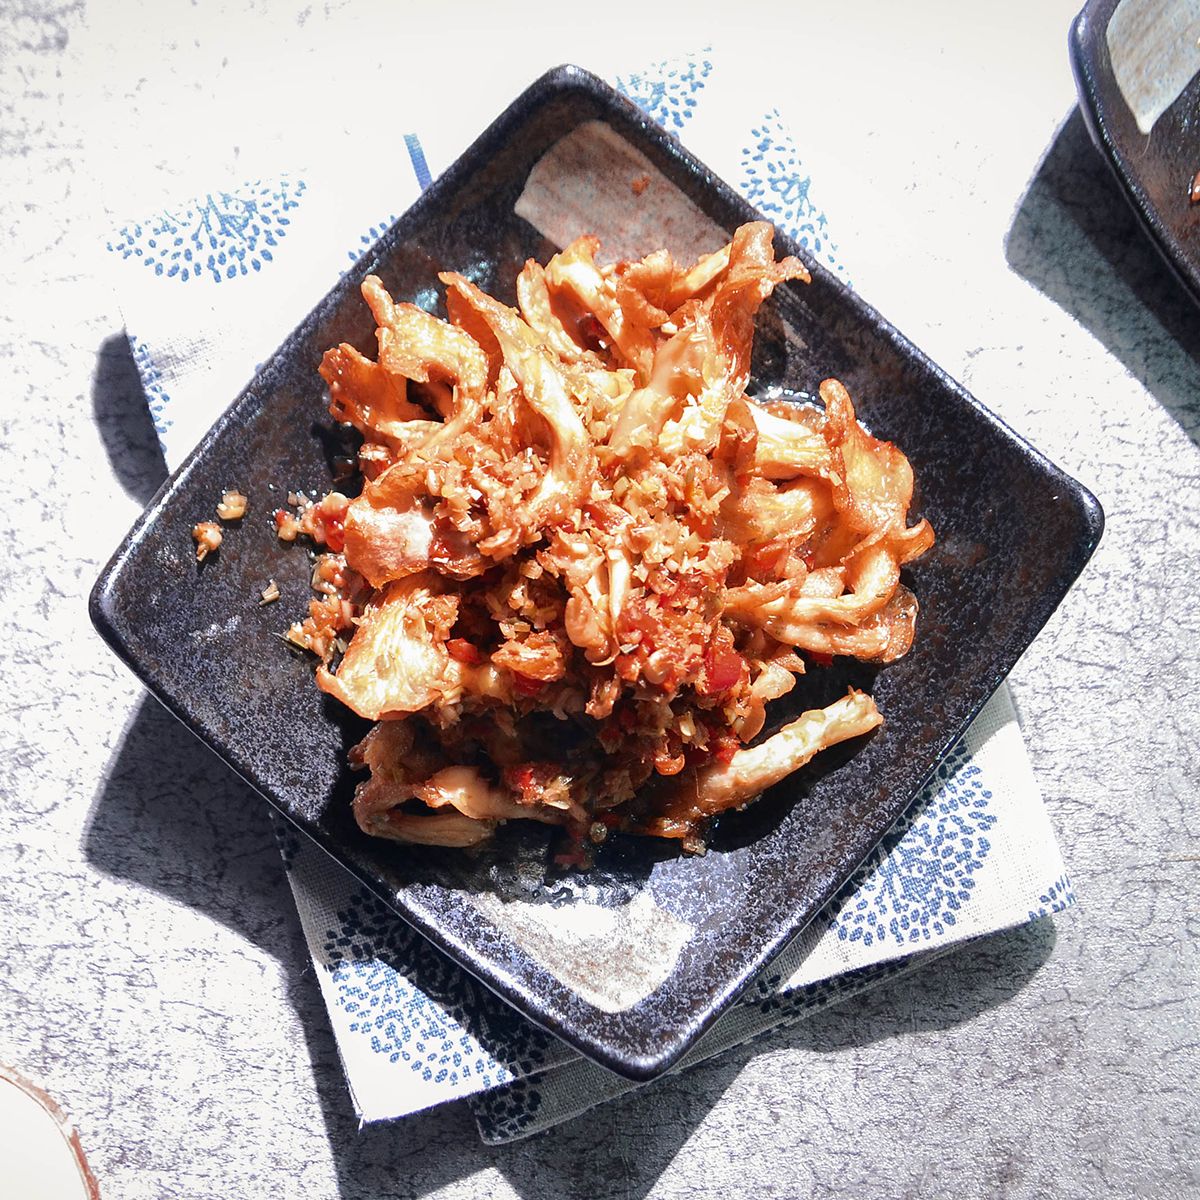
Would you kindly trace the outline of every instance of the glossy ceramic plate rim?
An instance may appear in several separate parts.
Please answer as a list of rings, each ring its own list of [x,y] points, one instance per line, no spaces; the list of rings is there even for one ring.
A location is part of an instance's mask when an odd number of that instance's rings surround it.
[[[439,915],[409,896],[395,895],[383,882],[354,862],[336,840],[296,819],[242,761],[242,754],[209,728],[200,735],[283,815],[443,951],[532,1020],[598,1062],[633,1079],[647,1079],[669,1068],[695,1042],[761,968],[810,921],[887,832],[886,827],[854,844],[852,862],[839,857],[838,875],[807,909],[797,912],[762,939],[735,975],[709,990],[703,1003],[688,1010],[672,1028],[659,1031],[658,1050],[645,1054],[613,1039],[626,1013],[608,1014],[589,1005],[589,1020],[572,1022],[563,1000],[554,1001],[554,987],[543,993],[445,928]],[[493,142],[559,94],[577,91],[587,94],[620,123],[619,134],[636,147],[630,128],[674,160],[724,209],[743,221],[760,217],[750,205],[608,85],[579,68],[562,67],[546,74],[522,94],[397,222],[393,229],[420,222],[429,208],[470,180]],[[288,338],[158,493],[104,571],[92,592],[90,612],[101,634],[161,702],[196,733],[193,718],[179,698],[157,685],[151,669],[126,642],[117,614],[109,612],[106,603],[114,580],[157,516],[205,458],[209,447],[221,432],[263,404],[255,385],[321,317],[323,299]],[[1103,517],[1093,496],[975,400],[855,294],[812,263],[812,270],[841,292],[844,302],[879,341],[890,342],[897,354],[936,379],[955,401],[968,405],[1007,442],[1078,502],[1089,536],[1073,547],[1069,566],[1064,551],[1064,595],[1099,539]],[[1024,628],[1023,647],[977,682],[979,696],[958,722],[943,728],[939,748],[916,786],[897,808],[897,816],[909,808],[947,750],[955,743],[1054,610],[1058,598],[1040,619]],[[782,253],[800,252],[780,230],[776,237]],[[559,984],[557,992],[580,999],[567,984]]]

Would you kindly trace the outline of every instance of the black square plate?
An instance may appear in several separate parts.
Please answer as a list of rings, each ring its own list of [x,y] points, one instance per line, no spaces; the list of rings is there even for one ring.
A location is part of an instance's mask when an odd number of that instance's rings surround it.
[[[887,831],[1062,599],[1098,541],[1103,517],[1094,498],[999,422],[844,286],[817,267],[810,286],[782,286],[759,317],[754,385],[812,393],[828,375],[843,379],[875,434],[898,441],[913,462],[920,488],[914,509],[934,524],[939,544],[910,573],[922,607],[916,647],[904,660],[877,673],[855,663],[809,674],[788,711],[835,699],[850,681],[873,690],[887,722],[873,739],[831,751],[746,811],[723,819],[706,857],[681,857],[673,846],[617,838],[585,878],[547,875],[542,831],[509,827],[481,857],[399,846],[361,835],[350,814],[345,750],[362,730],[316,691],[310,663],[289,652],[276,636],[307,602],[309,565],[303,549],[278,543],[269,515],[290,488],[316,495],[330,487],[337,440],[316,368],[324,349],[345,339],[370,349],[375,329],[356,286],[373,269],[396,296],[434,305],[436,272],[452,268],[511,300],[517,271],[529,255],[544,259],[568,231],[543,233],[517,210],[548,228],[571,207],[624,212],[617,234],[656,247],[719,240],[756,213],[630,103],[589,73],[568,66],[546,74],[520,97],[324,299],[272,357],[150,505],[97,583],[90,611],[101,633],[158,698],[291,820],[441,948],[533,1020],[603,1064],[634,1079],[650,1078],[676,1061],[766,961],[808,923]],[[251,513],[215,556],[198,569],[189,532],[230,485],[248,493]],[[643,172],[654,181],[644,192],[659,208],[640,208],[630,178]],[[281,603],[259,608],[258,594],[271,576],[284,591]],[[628,159],[628,171],[595,170],[614,154]],[[801,253],[780,234],[777,253]]]
[[[1119,82],[1118,73],[1132,86],[1140,79],[1144,90],[1130,92],[1146,124],[1158,105],[1147,107],[1145,86],[1161,94],[1163,103],[1175,88],[1165,82],[1171,78],[1170,62],[1180,55],[1200,66],[1200,51],[1193,49],[1200,37],[1200,22],[1191,16],[1194,8],[1181,2],[1172,6],[1181,24],[1156,18],[1145,1],[1123,6],[1116,0],[1096,0],[1086,5],[1073,23],[1069,45],[1082,114],[1091,136],[1121,184],[1125,194],[1152,241],[1195,301],[1200,302],[1200,203],[1190,202],[1191,185],[1200,167],[1200,142],[1195,125],[1200,108],[1200,74],[1193,74],[1145,132]],[[1114,67],[1114,55],[1130,65],[1119,73]],[[1186,35],[1187,50],[1180,44]]]

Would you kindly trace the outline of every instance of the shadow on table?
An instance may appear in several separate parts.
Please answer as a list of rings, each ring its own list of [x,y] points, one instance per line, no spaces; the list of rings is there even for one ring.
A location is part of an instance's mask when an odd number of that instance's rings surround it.
[[[921,1031],[947,1029],[972,1018],[1019,992],[1047,959],[1056,940],[1053,922],[1045,920],[964,947],[904,977],[688,1071],[650,1084],[627,1096],[524,1141],[497,1147],[481,1146],[466,1104],[449,1105],[394,1123],[370,1125],[360,1131],[348,1105],[340,1068],[324,1030],[308,1024],[310,1052],[339,1179],[341,1200],[383,1200],[398,1193],[425,1196],[487,1167],[499,1171],[522,1200],[565,1200],[571,1198],[639,1200],[651,1190],[747,1063],[759,1053],[794,1048],[827,1053]]]
[[[107,337],[99,348],[95,373],[92,380],[91,397],[95,422],[114,473],[127,494],[142,504],[148,503],[165,479],[168,473],[141,381],[128,340],[123,332]]]
[[[1197,310],[1138,222],[1115,177],[1091,141],[1077,109],[1063,122],[1019,205],[1004,245],[1009,265],[1088,329],[1161,404],[1193,441],[1200,446],[1200,320]]]
[[[290,891],[268,817],[266,802],[153,698],[145,696],[136,711],[115,754],[88,817],[83,838],[83,850],[90,864],[113,876],[133,880],[217,920],[269,952],[301,967],[308,962],[295,918]]]

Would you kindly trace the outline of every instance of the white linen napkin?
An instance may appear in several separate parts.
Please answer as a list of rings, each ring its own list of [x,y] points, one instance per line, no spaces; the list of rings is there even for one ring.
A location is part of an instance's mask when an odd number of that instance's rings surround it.
[[[427,163],[416,110],[402,152],[374,159],[373,171],[346,178],[335,163],[300,164],[285,176],[215,181],[211,192],[154,214],[132,215],[107,241],[127,332],[169,466],[176,466],[274,347],[414,198],[445,163]],[[676,1071],[917,965],[959,943],[1064,909],[1075,900],[1030,768],[1008,692],[1002,687],[944,763],[914,809],[820,916],[769,966],[678,1066]],[[331,860],[277,817],[280,846],[356,1110],[364,1122],[396,1118],[451,1100],[470,1097],[484,1140],[499,1142],[538,1131],[636,1086],[590,1062],[515,1012],[442,955]],[[789,132],[771,103],[766,77],[759,95],[740,85],[710,102],[720,75],[720,57],[704,52],[617,77],[614,83],[831,269],[846,275]]]

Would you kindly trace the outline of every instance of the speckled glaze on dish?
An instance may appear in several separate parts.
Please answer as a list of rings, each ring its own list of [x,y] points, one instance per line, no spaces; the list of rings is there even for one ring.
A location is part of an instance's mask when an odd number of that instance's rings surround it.
[[[625,838],[605,847],[586,878],[547,872],[545,830],[510,828],[476,857],[389,844],[363,836],[352,820],[345,750],[366,728],[315,690],[311,662],[289,652],[275,635],[308,599],[309,561],[301,548],[278,543],[270,515],[290,487],[317,494],[329,488],[341,438],[330,424],[317,368],[323,349],[344,339],[370,350],[374,327],[356,289],[362,275],[375,269],[397,296],[431,304],[437,271],[457,269],[509,300],[520,264],[555,249],[512,210],[533,167],[548,149],[587,121],[604,121],[727,231],[756,215],[735,193],[603,82],[575,67],[552,71],[529,88],[331,292],[270,360],[151,504],[94,587],[91,615],[104,636],[157,697],[293,821],[435,943],[536,1022],[612,1069],[633,1078],[650,1078],[675,1062],[765,962],[809,921],[912,801],[924,781],[1060,602],[1099,539],[1103,518],[1095,499],[1007,429],[853,294],[817,267],[811,285],[781,287],[760,316],[754,364],[756,385],[812,392],[830,374],[845,380],[873,432],[901,442],[921,482],[913,513],[931,518],[938,546],[909,573],[923,608],[916,647],[904,660],[879,672],[852,662],[807,676],[775,720],[841,695],[848,681],[871,689],[887,719],[870,739],[836,748],[718,827],[707,856],[685,857],[672,845]],[[249,495],[250,513],[214,558],[197,568],[189,532],[194,522],[209,517],[222,488],[236,485]],[[282,602],[259,608],[257,597],[269,576],[279,582]],[[799,252],[780,235],[778,253]]]
[[[1150,134],[1142,134],[1114,75],[1106,31],[1120,0],[1098,0],[1085,6],[1073,24],[1069,41],[1071,60],[1080,99],[1080,108],[1091,137],[1116,175],[1128,199],[1153,242],[1193,298],[1200,304],[1200,205],[1189,202],[1191,182],[1200,168],[1200,139],[1197,128],[1197,115],[1200,111],[1200,75],[1193,78],[1156,121]]]

